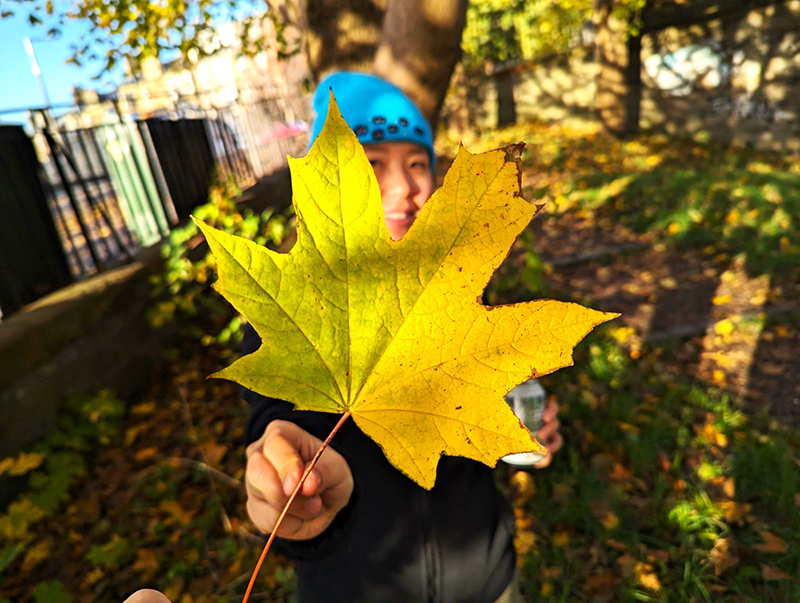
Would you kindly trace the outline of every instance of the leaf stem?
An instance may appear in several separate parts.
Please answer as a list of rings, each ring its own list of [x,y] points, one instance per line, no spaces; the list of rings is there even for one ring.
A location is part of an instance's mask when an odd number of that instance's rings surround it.
[[[243,599],[242,603],[247,603],[255,582],[257,576],[275,537],[290,507],[322,454],[341,427],[351,415],[351,411],[347,410],[342,416],[336,425],[321,446],[307,467],[284,507],[260,556],[252,575]]]

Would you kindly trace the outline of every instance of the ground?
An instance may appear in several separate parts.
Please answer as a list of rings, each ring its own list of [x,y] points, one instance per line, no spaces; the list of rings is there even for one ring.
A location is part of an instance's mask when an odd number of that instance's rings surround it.
[[[649,136],[620,143],[587,123],[565,128],[533,123],[487,134],[473,143],[473,152],[525,139],[523,185],[525,198],[546,204],[492,281],[486,297],[491,304],[549,296],[623,314],[578,345],[574,365],[542,380],[561,407],[565,447],[548,469],[527,474],[502,465],[496,471],[498,486],[507,493],[517,515],[517,546],[525,600],[584,601],[800,601],[800,365],[799,260],[800,159]],[[191,327],[166,358],[148,396],[126,409],[109,391],[74,401],[55,435],[25,454],[0,462],[0,468],[28,484],[0,518],[0,599],[25,602],[120,601],[139,587],[156,587],[178,602],[240,600],[263,541],[247,518],[243,487],[245,409],[233,385],[204,378],[233,359],[239,324],[206,287],[211,268],[174,261],[170,268],[192,286],[163,291],[154,306],[153,322],[184,321]],[[259,576],[256,600],[291,601],[294,590],[294,571],[287,561],[271,554]],[[176,258],[185,250],[185,241],[173,246]],[[268,223],[273,235],[283,232],[274,220]],[[251,216],[228,224],[252,224]]]

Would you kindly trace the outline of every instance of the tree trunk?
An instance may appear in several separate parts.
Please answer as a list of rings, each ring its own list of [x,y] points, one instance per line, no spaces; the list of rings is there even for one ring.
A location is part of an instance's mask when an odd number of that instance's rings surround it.
[[[515,124],[517,119],[516,112],[516,107],[514,95],[514,73],[513,68],[507,67],[496,71],[493,75],[497,97],[497,123],[498,127],[502,127]]]
[[[416,103],[435,131],[439,115],[452,73],[461,55],[460,44],[466,17],[467,0],[276,0],[270,5],[282,22],[291,25],[302,33],[310,71],[314,80],[318,82],[333,71],[347,70],[374,73],[397,85]]]
[[[640,36],[630,36],[627,41],[627,62],[625,76],[627,90],[625,98],[625,112],[624,135],[631,136],[639,133],[640,114],[642,91],[641,71],[642,67],[641,54],[642,40]]]
[[[613,17],[614,0],[596,0],[595,21],[597,28],[595,53],[598,70],[596,80],[596,94],[595,109],[598,117],[608,131],[619,136],[633,135],[638,132],[641,95],[641,39],[637,37],[626,38],[627,24]]]
[[[399,86],[418,106],[435,133],[441,107],[454,69],[461,56],[461,37],[466,18],[467,0],[388,0],[381,38],[375,60],[375,73]]]
[[[299,0],[305,3],[306,49],[309,67],[314,80],[318,82],[331,72],[345,70],[367,72],[373,72],[376,49],[381,40],[383,19],[387,0]]]

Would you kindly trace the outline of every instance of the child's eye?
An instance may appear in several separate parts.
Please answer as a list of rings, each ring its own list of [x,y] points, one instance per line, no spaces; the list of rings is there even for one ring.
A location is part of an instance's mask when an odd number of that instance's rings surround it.
[[[380,160],[376,159],[370,159],[369,161],[373,168],[378,167],[382,165],[382,163]]]
[[[412,162],[411,167],[425,169],[425,170],[429,169],[427,162],[423,161],[416,161]]]

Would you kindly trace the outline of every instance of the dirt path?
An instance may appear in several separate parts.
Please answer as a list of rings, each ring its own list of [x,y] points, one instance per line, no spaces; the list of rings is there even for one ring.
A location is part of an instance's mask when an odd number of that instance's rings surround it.
[[[773,416],[800,426],[800,329],[794,316],[800,309],[800,282],[748,273],[740,262],[711,248],[680,249],[656,241],[654,236],[636,234],[620,225],[594,221],[593,216],[571,213],[562,215],[545,214],[532,223],[533,246],[549,264],[545,277],[545,286],[552,297],[589,303],[598,309],[622,312],[621,324],[634,329],[634,346],[645,340],[662,345],[674,369],[743,396],[752,409],[768,404]]]

